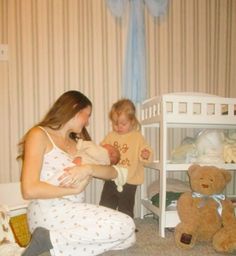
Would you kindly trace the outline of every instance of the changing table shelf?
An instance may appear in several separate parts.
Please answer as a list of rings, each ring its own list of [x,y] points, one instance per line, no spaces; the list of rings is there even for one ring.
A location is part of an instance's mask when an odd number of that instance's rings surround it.
[[[180,164],[166,163],[166,171],[187,171],[191,164]],[[234,163],[229,163],[225,164],[217,164],[218,167],[221,168],[229,170],[236,170],[236,164]],[[160,162],[158,161],[154,161],[154,162],[147,164],[145,164],[145,167],[151,169],[160,170]],[[210,164],[208,165],[212,165],[214,164]],[[205,163],[204,165],[206,165]]]

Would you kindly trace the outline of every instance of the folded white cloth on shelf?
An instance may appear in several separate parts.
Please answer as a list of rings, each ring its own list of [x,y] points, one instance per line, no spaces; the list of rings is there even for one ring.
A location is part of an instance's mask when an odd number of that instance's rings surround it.
[[[223,148],[225,136],[224,137],[224,132],[220,130],[209,130],[205,129],[207,130],[202,130],[198,135],[196,141],[196,145],[198,154],[197,161],[199,163],[205,163],[220,164],[224,163],[223,154]]]

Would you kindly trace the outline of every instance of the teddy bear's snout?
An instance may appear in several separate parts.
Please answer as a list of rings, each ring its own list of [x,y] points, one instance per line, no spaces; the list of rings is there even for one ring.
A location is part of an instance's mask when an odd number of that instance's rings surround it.
[[[202,187],[205,188],[209,188],[209,185],[207,184],[202,184]]]

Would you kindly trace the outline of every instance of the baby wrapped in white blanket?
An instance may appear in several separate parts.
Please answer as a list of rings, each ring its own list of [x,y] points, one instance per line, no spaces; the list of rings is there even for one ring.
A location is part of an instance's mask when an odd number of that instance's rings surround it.
[[[114,179],[114,181],[117,186],[117,189],[120,193],[123,189],[123,185],[126,183],[128,172],[127,168],[122,167],[118,163],[120,159],[120,154],[118,149],[117,149],[113,146],[109,144],[105,144],[101,146],[100,145],[96,145],[94,142],[90,141],[85,141],[81,139],[79,139],[77,143],[77,154],[73,161],[73,163],[78,165],[83,164],[91,164],[108,165],[112,165],[116,170],[118,174],[117,178]],[[63,171],[61,171],[51,177],[48,181],[50,184],[59,185],[59,183],[58,179],[63,173]]]

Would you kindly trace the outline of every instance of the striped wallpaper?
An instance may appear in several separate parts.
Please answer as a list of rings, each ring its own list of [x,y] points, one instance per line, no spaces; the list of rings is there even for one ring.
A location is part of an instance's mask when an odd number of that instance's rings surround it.
[[[19,163],[16,161],[18,141],[27,130],[44,115],[50,104],[63,92],[70,89],[77,89],[87,94],[94,104],[93,112],[89,128],[93,139],[98,143],[110,128],[107,116],[111,104],[121,96],[121,80],[128,21],[128,8],[126,15],[120,20],[113,17],[106,6],[105,0],[0,0],[0,44],[7,44],[9,48],[9,61],[0,61],[0,116],[1,120],[0,147],[0,182],[18,181],[20,177]],[[148,82],[149,97],[168,92],[188,91],[203,92],[236,98],[236,28],[236,0],[170,0],[166,16],[159,18],[153,18],[145,9]],[[94,180],[87,190],[87,199],[91,202],[98,202],[101,188],[103,182]],[[139,213],[140,204],[137,202],[135,213]],[[140,195],[138,191],[137,200]]]

